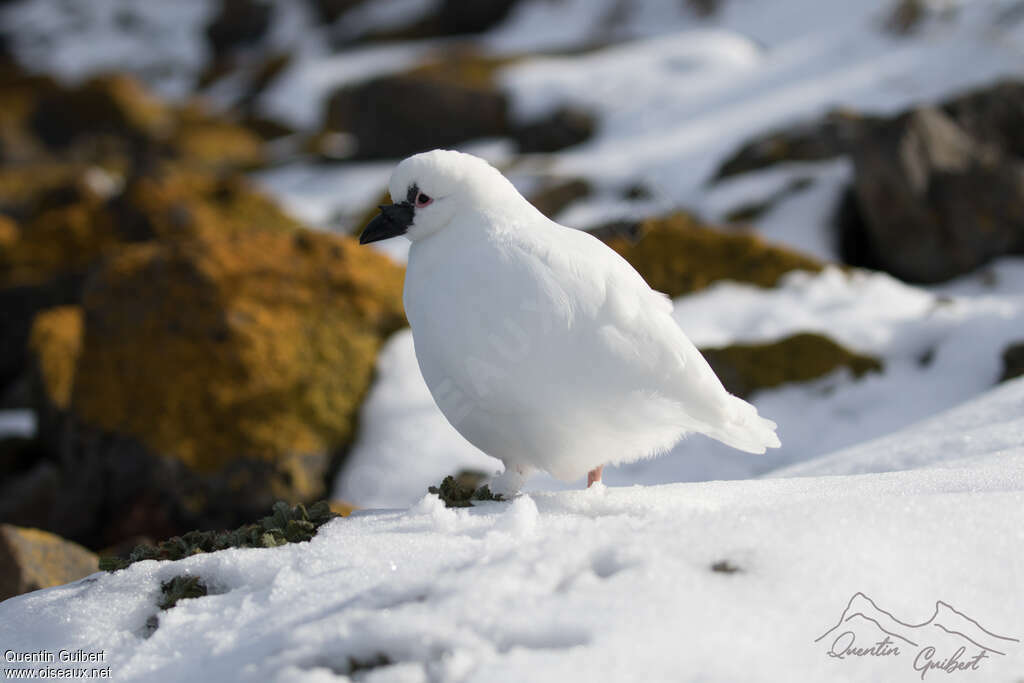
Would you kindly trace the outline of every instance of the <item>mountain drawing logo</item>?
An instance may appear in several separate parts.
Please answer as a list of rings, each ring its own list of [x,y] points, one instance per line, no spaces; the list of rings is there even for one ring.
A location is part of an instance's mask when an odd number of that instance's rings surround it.
[[[1020,639],[996,633],[946,602],[938,600],[930,618],[920,623],[905,622],[880,607],[863,592],[856,592],[850,599],[836,624],[814,639],[815,644],[823,641],[829,645],[828,656],[838,659],[857,657],[898,657],[909,652],[916,652],[913,662],[914,669],[920,672],[922,680],[928,671],[939,670],[949,673],[956,671],[979,670],[983,661],[993,656],[1001,656],[1020,643]]]

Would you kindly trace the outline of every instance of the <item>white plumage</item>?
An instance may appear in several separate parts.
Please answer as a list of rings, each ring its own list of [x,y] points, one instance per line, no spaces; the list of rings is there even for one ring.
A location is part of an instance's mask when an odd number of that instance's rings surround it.
[[[466,440],[505,463],[506,471],[491,487],[504,494],[517,490],[534,467],[563,480],[573,480],[602,465],[630,462],[666,451],[688,432],[700,432],[741,450],[758,453],[779,445],[774,422],[760,417],[753,406],[727,392],[702,356],[671,317],[672,301],[652,289],[626,261],[592,235],[552,222],[529,203],[502,174],[480,158],[453,151],[438,150],[409,157],[398,165],[390,181],[391,198],[411,210],[411,220],[394,220],[385,236],[401,233],[395,223],[407,222],[405,233],[412,241],[403,295],[420,369],[440,409]],[[370,242],[383,236],[369,236],[373,223],[362,238]]]

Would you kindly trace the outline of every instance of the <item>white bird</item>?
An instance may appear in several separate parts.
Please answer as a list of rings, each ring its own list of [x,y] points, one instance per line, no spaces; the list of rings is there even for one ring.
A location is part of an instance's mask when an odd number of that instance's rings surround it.
[[[673,319],[671,299],[653,290],[623,258],[592,235],[553,222],[529,203],[499,171],[478,157],[448,150],[436,150],[407,157],[392,173],[389,189],[393,202],[362,231],[361,244],[404,234],[411,242],[404,288],[404,303],[421,372],[438,407],[457,431],[477,448],[503,462],[506,470],[490,483],[492,492],[507,495],[517,492],[534,468],[568,482],[588,473],[588,486],[600,480],[603,465],[626,463],[665,452],[688,433],[699,432],[741,450],[758,453],[779,445],[774,422],[760,417],[753,406],[727,392],[706,361]]]

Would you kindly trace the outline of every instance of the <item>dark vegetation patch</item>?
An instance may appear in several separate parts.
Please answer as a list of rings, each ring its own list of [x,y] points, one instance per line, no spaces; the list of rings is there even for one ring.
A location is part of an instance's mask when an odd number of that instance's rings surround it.
[[[181,575],[161,584],[161,596],[158,606],[161,610],[168,610],[174,607],[178,601],[184,599],[204,597],[208,594],[208,589],[199,577]]]
[[[267,548],[311,540],[321,526],[340,515],[332,511],[327,501],[320,501],[307,507],[301,504],[291,506],[279,500],[274,506],[272,514],[255,523],[244,525],[232,531],[191,531],[181,536],[176,536],[155,545],[138,545],[127,558],[103,557],[100,561],[100,570],[113,571],[125,568],[136,562],[146,560],[177,560],[197,554],[233,548]]]
[[[464,471],[454,476],[446,476],[439,486],[432,486],[428,488],[429,492],[437,495],[445,503],[446,507],[473,507],[473,501],[501,501],[505,499],[500,496],[495,495],[491,492],[488,486],[482,483],[485,477],[480,472]]]
[[[722,560],[713,563],[710,567],[712,571],[717,573],[732,574],[744,571],[743,570],[726,559]]]

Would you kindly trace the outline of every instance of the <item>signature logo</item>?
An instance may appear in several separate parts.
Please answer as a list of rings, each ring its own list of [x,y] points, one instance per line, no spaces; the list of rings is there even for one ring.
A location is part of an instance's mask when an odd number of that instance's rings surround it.
[[[1011,647],[1019,646],[1020,641],[1016,638],[998,634],[984,627],[977,621],[943,601],[936,601],[934,612],[927,621],[917,624],[902,621],[889,612],[881,608],[869,597],[860,591],[851,597],[838,622],[814,640],[827,646],[826,655],[839,660],[868,657],[901,659],[909,662],[923,681],[930,672],[952,673],[981,670],[989,659],[1005,655]]]

